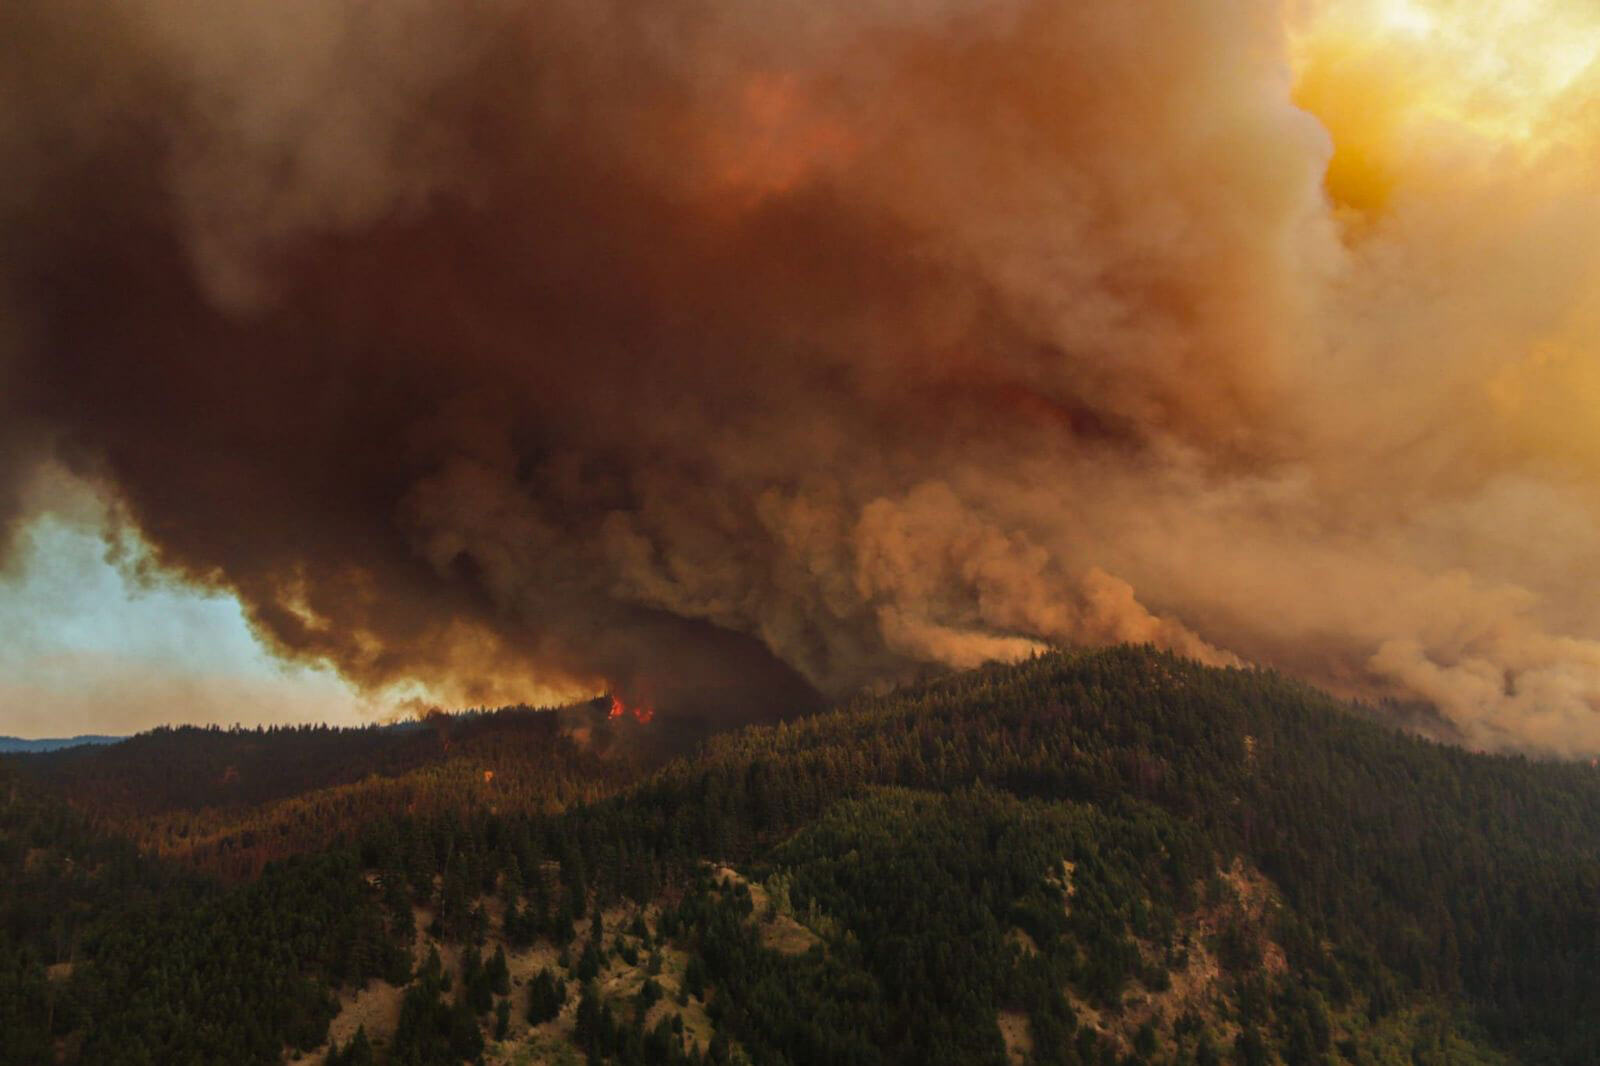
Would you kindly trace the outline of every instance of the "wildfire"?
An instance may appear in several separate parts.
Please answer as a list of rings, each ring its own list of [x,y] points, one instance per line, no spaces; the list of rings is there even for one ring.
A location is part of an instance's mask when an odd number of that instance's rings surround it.
[[[654,716],[654,708],[647,704],[640,704],[630,707],[619,696],[613,695],[611,701],[611,705],[608,715],[608,719],[618,719],[630,714],[637,721],[642,724],[650,723]]]

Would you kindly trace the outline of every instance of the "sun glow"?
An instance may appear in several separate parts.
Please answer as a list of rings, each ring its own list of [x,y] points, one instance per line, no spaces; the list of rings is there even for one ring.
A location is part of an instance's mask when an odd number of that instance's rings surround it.
[[[1420,37],[1425,36],[1433,30],[1437,24],[1437,19],[1427,8],[1420,6],[1412,0],[1389,0],[1378,5],[1377,15],[1381,25],[1388,29]]]
[[[1565,0],[1333,0],[1311,6],[1291,32],[1296,101],[1323,121],[1335,145],[1326,180],[1330,195],[1340,204],[1368,215],[1382,210],[1408,185],[1433,186],[1490,157],[1503,166],[1507,153],[1523,164],[1541,165],[1548,155],[1569,155],[1593,146],[1596,134],[1585,113],[1600,92],[1600,7]]]
[[[1395,294],[1384,315],[1416,332],[1409,342],[1436,350],[1435,381],[1476,379],[1456,393],[1486,422],[1483,453],[1563,469],[1600,493],[1600,436],[1591,413],[1600,407],[1600,267],[1591,256],[1600,227],[1600,119],[1600,6],[1578,0],[1312,0],[1290,27],[1295,102],[1322,122],[1332,144],[1323,184],[1341,222],[1354,276],[1382,273]]]

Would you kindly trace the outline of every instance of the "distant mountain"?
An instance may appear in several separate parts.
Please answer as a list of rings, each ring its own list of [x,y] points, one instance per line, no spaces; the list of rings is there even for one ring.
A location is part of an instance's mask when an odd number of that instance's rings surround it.
[[[17,753],[39,753],[89,745],[101,746],[115,743],[125,738],[119,736],[97,735],[80,735],[68,738],[27,739],[0,735],[0,754]]]
[[[232,880],[255,878],[269,861],[319,849],[373,821],[405,813],[450,811],[487,803],[508,810],[555,810],[612,794],[662,764],[696,734],[678,721],[647,726],[629,717],[610,719],[606,700],[552,709],[519,706],[450,714],[435,712],[420,720],[355,728],[301,725],[265,728],[161,727],[108,745],[13,753],[9,761],[17,773],[145,850]]]

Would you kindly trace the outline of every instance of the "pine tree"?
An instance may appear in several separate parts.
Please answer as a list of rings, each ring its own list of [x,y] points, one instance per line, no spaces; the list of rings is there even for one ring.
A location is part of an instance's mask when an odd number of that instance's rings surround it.
[[[510,993],[508,964],[503,947],[498,947],[487,966],[487,975],[490,989],[495,995],[504,996]]]
[[[364,1026],[360,1026],[344,1051],[340,1066],[374,1066],[375,1062],[374,1052],[365,1032]]]
[[[531,1024],[538,1025],[551,1020],[558,1016],[566,1000],[566,986],[549,967],[543,967],[530,984],[529,998],[528,1019]]]

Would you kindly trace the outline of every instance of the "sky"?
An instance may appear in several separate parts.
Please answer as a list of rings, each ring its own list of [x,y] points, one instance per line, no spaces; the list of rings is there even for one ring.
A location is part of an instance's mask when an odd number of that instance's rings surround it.
[[[23,530],[8,568],[0,578],[0,735],[35,737],[102,733],[120,735],[164,724],[243,724],[323,721],[364,725],[364,699],[330,669],[286,662],[266,651],[252,634],[237,600],[224,592],[208,592],[176,582],[142,580],[128,565],[143,554],[136,538],[111,554],[104,514],[87,487],[73,486],[74,507],[39,514]]]
[[[1441,736],[1476,748],[1590,758],[1600,747],[1600,103],[1600,10],[1586,0],[758,0],[606,5],[584,0],[279,0],[20,0],[0,8],[0,240],[0,550],[7,676],[0,684],[0,732],[121,731],[179,718],[228,722],[382,715],[405,697],[460,707],[617,693],[630,703],[743,719],[1048,647],[1145,641],[1217,665],[1270,665],[1352,697],[1429,703]],[[124,546],[115,567],[94,560],[104,538]]]

